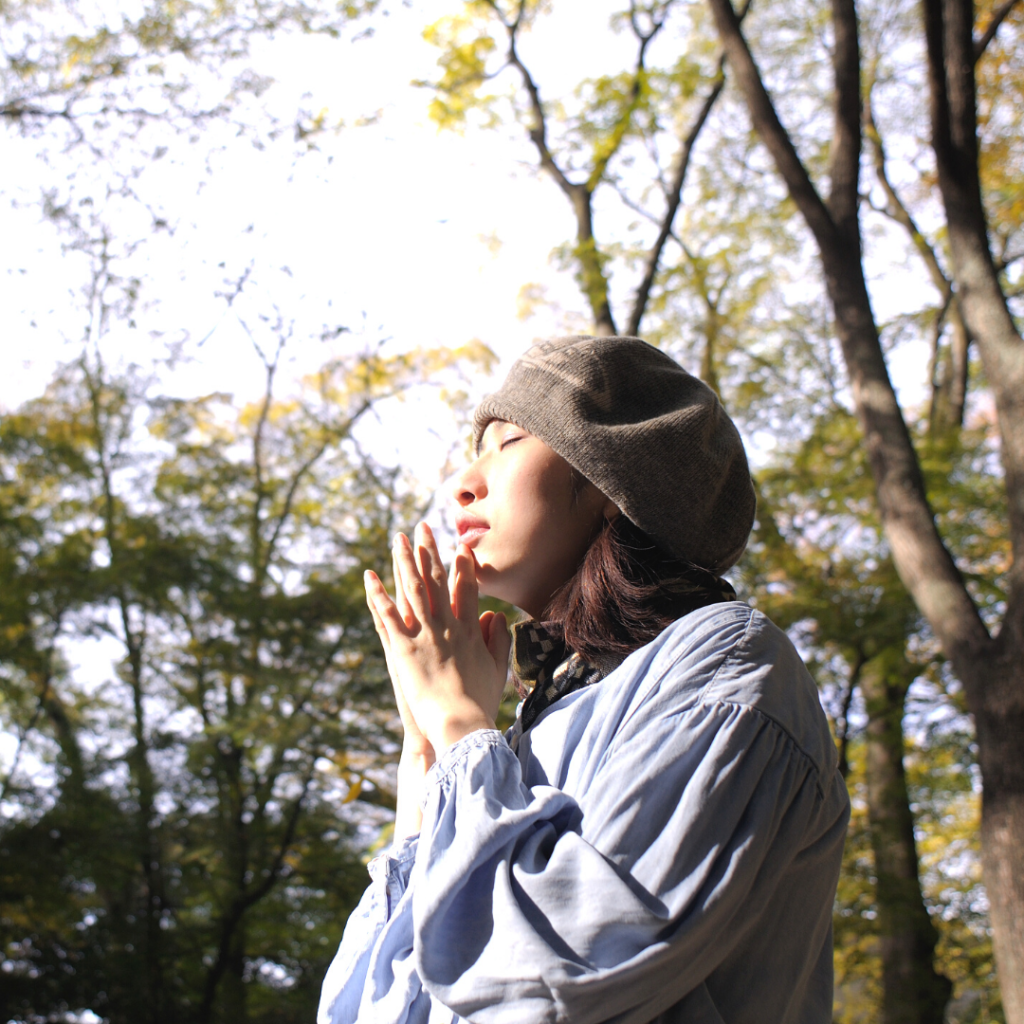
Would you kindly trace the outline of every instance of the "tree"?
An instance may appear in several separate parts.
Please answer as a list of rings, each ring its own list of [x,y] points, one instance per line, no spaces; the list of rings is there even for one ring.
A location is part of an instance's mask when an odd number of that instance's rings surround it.
[[[538,164],[587,217],[577,217],[577,237],[566,262],[575,268],[596,332],[612,330],[611,273],[630,273],[640,283],[627,302],[630,330],[644,323],[653,339],[698,346],[703,377],[724,391],[729,408],[751,428],[808,436],[817,411],[812,400],[801,409],[791,392],[806,385],[809,364],[838,379],[842,371],[830,365],[829,325],[811,306],[765,318],[764,281],[782,297],[799,274],[814,271],[803,262],[811,239],[825,269],[826,288],[851,402],[865,435],[887,546],[894,566],[942,641],[946,654],[958,674],[963,666],[975,673],[968,687],[972,711],[993,665],[982,672],[961,640],[1003,611],[1000,598],[991,603],[978,596],[999,572],[997,558],[965,586],[927,507],[928,492],[906,418],[887,373],[862,261],[860,38],[853,4],[794,9],[789,4],[756,9],[749,29],[768,58],[787,116],[797,126],[788,134],[782,128],[744,36],[746,15],[717,0],[708,4],[725,60],[707,39],[697,7],[631,3],[619,24],[633,33],[639,54],[632,70],[584,82],[572,103],[541,102],[538,80],[525,56],[525,34],[537,24],[540,5],[475,2],[427,31],[442,48],[434,114],[444,124],[472,117],[481,109],[494,120],[505,98],[485,91],[505,68],[522,84],[509,108],[521,120],[538,154]],[[968,349],[975,334],[968,316],[958,333],[959,283],[927,240],[887,174],[886,148],[875,116],[868,126],[886,213],[910,233],[914,251],[929,258],[933,284],[939,289],[940,309],[883,325],[892,334],[930,327],[934,335],[932,419],[946,446],[937,445],[928,456],[953,471],[948,427],[960,428],[967,393]],[[932,976],[934,933],[923,915],[916,875],[916,853],[904,794],[898,820],[900,872],[918,893],[914,918],[924,942],[889,943],[890,1019],[941,1019],[942,979],[920,991],[917,1009],[898,1009],[899,978]],[[612,228],[614,241],[598,244],[591,199],[598,185],[609,184],[649,226],[633,246]],[[900,719],[908,679],[877,687],[875,753],[902,776],[901,742],[892,724]],[[727,73],[736,85],[764,151],[748,142],[720,76]],[[865,5],[875,57],[899,41],[883,35],[886,8]],[[999,238],[1004,240],[1001,267],[1011,267],[1015,214],[1004,202]],[[739,258],[760,202],[769,230]],[[989,123],[1005,128],[1004,155],[1014,156],[1013,114],[989,115]],[[872,837],[876,856],[883,855],[884,808],[873,807]],[[820,353],[812,359],[793,358],[801,334],[815,334]],[[997,949],[1011,948],[1009,966],[1001,973],[1023,978],[1010,944],[997,928]],[[671,73],[651,70],[658,45],[676,61]],[[751,297],[752,325],[728,314],[740,308],[736,295]],[[665,27],[671,14],[684,26],[670,52]],[[886,911],[887,920],[908,920],[902,896]],[[811,232],[804,236],[789,222],[794,207]],[[943,322],[953,322],[955,339],[942,349]],[[1008,747],[982,739],[1002,764]],[[695,151],[693,127],[714,139]],[[825,200],[813,181],[827,175],[830,192]],[[678,318],[679,312],[703,306],[703,316]],[[778,168],[784,186],[781,196],[770,169]],[[713,115],[698,100],[716,97]],[[958,497],[969,505],[986,489]],[[980,54],[996,33],[979,36]],[[783,401],[794,418],[770,407]],[[727,366],[733,382],[719,380]]]
[[[859,791],[866,805],[861,816],[854,815],[847,869],[854,877],[844,880],[836,926],[840,1007],[848,1001],[851,981],[876,978],[859,968],[857,957],[872,956],[866,940],[877,939],[881,1011],[883,1020],[943,1020],[951,991],[951,970],[969,992],[968,978],[937,951],[946,900],[931,893],[926,904],[915,831],[921,831],[922,801],[913,799],[905,762],[913,749],[927,766],[931,743],[947,751],[948,735],[945,731],[927,741],[905,737],[903,729],[911,683],[927,678],[937,690],[928,714],[963,729],[963,695],[941,657],[880,540],[881,532],[871,497],[871,480],[853,415],[840,408],[820,420],[817,430],[771,469],[760,473],[758,524],[743,578],[753,598],[774,620],[794,631],[822,690],[840,749],[840,768],[848,779],[854,763],[853,796]],[[983,465],[993,452],[987,430],[967,432],[953,457],[955,481],[969,493],[987,490]],[[961,504],[939,458],[931,460],[931,485],[946,535],[961,532],[948,515]],[[998,534],[1003,514],[997,500],[981,512],[991,533]],[[866,872],[857,870],[859,847],[865,840],[869,848]],[[975,550],[974,571],[994,552]],[[973,760],[962,751],[958,765],[970,771]],[[866,905],[858,906],[867,879],[872,879]],[[862,919],[852,919],[841,911],[848,908]],[[928,433],[917,442],[928,451]]]
[[[0,119],[10,155],[0,189],[15,208],[37,206],[56,229],[65,256],[45,285],[77,284],[73,274],[61,280],[60,270],[103,257],[109,269],[141,286],[147,274],[170,278],[164,259],[187,232],[195,198],[213,175],[218,153],[230,146],[255,153],[274,147],[293,151],[297,157],[315,147],[317,137],[341,126],[305,109],[303,102],[277,102],[274,79],[256,56],[263,42],[305,35],[339,39],[353,18],[376,9],[378,0],[239,2],[142,3],[131,10],[72,4],[55,8],[30,0],[0,4]],[[134,303],[134,316],[120,323],[122,329],[141,329],[132,351],[166,342],[172,360],[179,357],[194,325],[187,316],[156,316],[147,323],[145,314],[166,297],[166,286],[146,289],[145,301]],[[217,240],[218,251],[187,259],[190,283],[203,296],[212,294],[220,279],[195,281],[203,265],[224,265],[226,245]],[[46,313],[51,335],[58,334],[61,308]],[[65,332],[73,336],[78,324],[68,321]],[[18,157],[29,157],[28,175]],[[172,164],[183,174],[167,175]]]
[[[978,732],[984,790],[983,845],[1004,1002],[1010,1024],[1024,1020],[1024,886],[1020,850],[1024,835],[1024,774],[1018,752],[1024,739],[1024,682],[1019,674],[1024,641],[1024,606],[1018,567],[1011,579],[1003,621],[995,634],[988,629],[935,523],[919,461],[885,363],[863,270],[859,207],[862,114],[859,34],[854,3],[837,0],[832,9],[835,117],[829,169],[830,193],[824,201],[777,115],[729,0],[709,0],[726,55],[745,97],[753,125],[769,150],[792,198],[815,237],[874,478],[879,511],[899,575],[935,631],[966,690]],[[1024,409],[1019,398],[1024,380],[1024,345],[1011,317],[989,246],[980,183],[974,90],[975,43],[972,5],[965,3],[925,4],[932,114],[932,141],[947,220],[959,308],[980,353],[995,396],[1015,567],[1021,565],[1024,515]]]
[[[139,374],[113,375],[93,353],[64,368],[46,395],[3,420],[4,526],[14,563],[4,581],[4,637],[5,724],[16,725],[41,764],[68,764],[67,778],[50,786],[23,771],[6,779],[7,796],[21,805],[2,833],[3,929],[8,961],[3,1011],[9,1016],[46,1015],[88,1007],[114,1021],[297,1019],[308,1017],[345,916],[361,888],[359,822],[384,824],[375,808],[393,806],[388,762],[399,750],[386,672],[362,594],[361,571],[385,562],[394,530],[416,515],[418,500],[398,471],[377,465],[360,447],[357,426],[379,404],[481,352],[354,353],[327,366],[293,400],[276,399],[272,387],[288,326],[270,323],[266,395],[256,404],[234,409],[227,395],[190,400],[154,398]],[[117,679],[92,696],[58,658],[70,638],[104,635],[121,645]],[[32,696],[48,715],[32,714]]]
[[[523,125],[536,152],[539,167],[553,179],[571,205],[576,223],[576,237],[569,256],[589,306],[596,335],[618,333],[609,291],[608,256],[594,233],[594,201],[599,188],[616,182],[611,163],[629,141],[656,124],[656,100],[666,107],[693,107],[692,115],[681,123],[679,145],[669,179],[664,181],[665,211],[658,219],[658,234],[643,258],[643,273],[629,310],[626,332],[635,335],[646,309],[680,202],[694,145],[724,87],[724,65],[719,59],[711,76],[704,73],[699,57],[684,54],[669,71],[654,71],[647,65],[649,47],[664,29],[673,1],[631,5],[623,20],[636,41],[636,62],[628,72],[587,82],[580,112],[570,120],[570,138],[559,147],[552,139],[550,112],[542,100],[540,87],[519,49],[522,37],[530,30],[545,7],[530,0],[503,5],[495,0],[470,0],[461,13],[442,19],[426,30],[427,39],[443,49],[441,80],[430,84],[435,91],[430,113],[442,127],[454,127],[475,110],[493,106],[495,95],[480,95],[480,87],[507,67],[518,76],[522,88],[511,95],[513,114]],[[492,19],[500,28],[504,44],[499,71],[488,70],[487,59],[499,45],[489,32]]]
[[[259,95],[271,80],[241,65],[256,39],[290,31],[337,36],[350,20],[375,10],[380,0],[351,0],[330,6],[302,0],[222,5],[199,1],[171,5],[150,3],[133,13],[73,7],[54,12],[33,0],[15,0],[0,8],[0,117],[20,131],[37,134],[65,129],[64,144],[96,146],[111,124],[124,135],[161,121],[187,133],[207,123],[230,119],[246,96]],[[225,81],[227,71],[242,72]],[[236,127],[251,128],[252,124],[239,121]],[[318,126],[306,124],[307,133]]]

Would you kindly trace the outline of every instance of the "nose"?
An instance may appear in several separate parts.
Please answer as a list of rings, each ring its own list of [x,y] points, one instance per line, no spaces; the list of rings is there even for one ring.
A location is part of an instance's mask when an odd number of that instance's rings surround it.
[[[465,508],[474,502],[482,499],[487,493],[486,482],[480,466],[480,458],[476,458],[457,475],[453,484],[452,495],[460,507]]]

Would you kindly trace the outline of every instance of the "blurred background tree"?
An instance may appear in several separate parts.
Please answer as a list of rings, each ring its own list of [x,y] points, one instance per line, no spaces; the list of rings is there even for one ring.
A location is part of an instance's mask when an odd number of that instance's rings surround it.
[[[186,401],[149,397],[137,371],[111,376],[94,352],[63,368],[45,395],[3,419],[2,434],[5,550],[13,589],[5,588],[4,710],[21,746],[57,772],[52,780],[21,771],[21,756],[3,779],[5,799],[21,805],[3,838],[3,936],[10,960],[1,1007],[8,1018],[44,1018],[56,1008],[87,1005],[112,1020],[301,1019],[309,1014],[348,909],[363,887],[357,830],[382,819],[347,815],[346,804],[394,805],[387,760],[397,750],[396,723],[383,664],[363,600],[361,570],[387,561],[392,533],[415,519],[417,505],[400,472],[379,466],[353,442],[352,428],[379,403],[467,354],[424,351],[388,359],[370,352],[327,366],[295,399],[278,400],[272,391],[276,355],[267,360],[267,390],[262,402],[237,408],[222,394]],[[59,661],[57,639],[109,636],[120,646],[116,679],[91,692]]]
[[[347,805],[393,808],[388,759],[399,749],[389,685],[362,594],[362,570],[386,562],[393,532],[415,520],[419,505],[402,472],[378,465],[354,440],[353,429],[375,406],[473,354],[427,350],[389,358],[371,351],[329,364],[289,400],[274,397],[274,376],[285,341],[280,325],[270,325],[264,399],[239,407],[223,394],[182,401],[153,396],[136,368],[112,375],[92,349],[61,369],[45,395],[5,417],[0,431],[5,549],[4,712],[20,748],[3,780],[4,798],[20,808],[6,823],[2,846],[3,938],[9,959],[1,1006],[8,1019],[35,1019],[85,1005],[113,1021],[307,1019],[348,910],[364,887],[360,851],[385,822],[378,814],[348,814]],[[95,689],[76,678],[58,654],[58,641],[105,636],[118,647],[117,678]],[[24,771],[24,751],[56,775]]]

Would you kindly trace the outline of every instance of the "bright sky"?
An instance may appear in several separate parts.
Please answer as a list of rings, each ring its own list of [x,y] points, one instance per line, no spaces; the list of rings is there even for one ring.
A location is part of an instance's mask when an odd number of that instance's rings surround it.
[[[258,394],[262,371],[234,317],[214,294],[253,261],[255,269],[242,311],[251,325],[276,306],[296,321],[295,370],[312,369],[331,353],[317,338],[324,323],[365,330],[365,337],[390,336],[397,348],[481,339],[503,356],[514,355],[534,336],[559,329],[551,317],[524,324],[517,319],[517,295],[526,282],[545,281],[565,304],[581,308],[572,280],[557,281],[547,259],[552,248],[572,234],[571,216],[561,193],[531,170],[532,152],[514,127],[500,132],[440,133],[425,115],[430,95],[409,81],[432,76],[437,53],[421,39],[422,27],[445,11],[446,4],[430,0],[377,22],[374,36],[360,41],[285,38],[257,46],[253,65],[277,79],[264,100],[286,119],[300,106],[350,124],[379,109],[382,115],[373,126],[348,128],[318,140],[320,150],[297,157],[290,134],[260,152],[247,141],[207,132],[192,148],[172,139],[169,155],[146,166],[135,188],[148,204],[159,207],[175,229],[150,236],[132,257],[131,271],[145,277],[137,330],[114,329],[105,349],[144,362],[161,354],[164,342],[189,336],[185,351],[194,360],[163,376],[167,390],[184,394],[222,388],[243,395]],[[41,390],[58,360],[72,357],[79,349],[84,317],[71,298],[86,277],[83,258],[61,254],[61,238],[39,218],[39,188],[51,182],[64,190],[69,161],[55,156],[47,169],[35,157],[36,144],[2,136],[5,198],[0,217],[8,263],[0,274],[0,300],[6,312],[0,361],[0,406],[10,407]],[[551,89],[567,86],[587,72],[578,58],[585,54],[595,68],[618,40],[602,31],[591,46],[561,52],[546,70]],[[119,202],[110,207],[123,243],[148,235],[149,215],[137,204]],[[592,25],[595,7],[614,8],[603,0],[569,0],[547,29],[556,34],[585,8]],[[81,193],[89,179],[101,188],[111,169],[78,167],[73,184]]]
[[[349,333],[328,344],[319,340],[323,325],[348,327],[368,341],[387,336],[396,349],[481,339],[508,362],[534,337],[586,323],[570,319],[584,304],[570,275],[555,271],[548,254],[574,233],[568,203],[550,180],[534,172],[534,153],[517,126],[491,132],[439,133],[426,116],[429,93],[409,83],[435,75],[437,52],[422,39],[423,27],[456,7],[448,0],[416,0],[387,18],[373,18],[374,35],[356,41],[285,37],[255,45],[251,66],[277,83],[260,100],[286,124],[284,136],[260,151],[224,127],[200,133],[194,146],[172,137],[162,160],[136,155],[138,201],[109,200],[101,209],[117,235],[113,247],[141,241],[124,270],[143,279],[135,330],[116,325],[104,342],[104,351],[146,364],[164,353],[167,342],[184,340],[185,361],[161,372],[163,390],[184,395],[223,389],[245,397],[259,395],[263,373],[235,314],[255,329],[277,308],[295,325],[289,372],[304,373],[354,343]],[[83,150],[40,163],[37,142],[19,140],[0,134],[3,175],[0,216],[6,266],[0,267],[0,302],[6,314],[0,350],[0,410],[41,392],[56,363],[80,350],[85,315],[75,295],[86,279],[87,264],[79,254],[62,254],[62,236],[39,216],[40,189],[56,187],[59,196],[100,195],[127,157],[89,167]],[[584,76],[624,66],[633,56],[632,38],[607,31],[609,17],[621,4],[604,0],[562,0],[522,46],[548,98],[566,95]],[[299,156],[288,126],[297,108],[328,112],[327,121],[353,123],[380,110],[376,123],[320,137],[319,150]],[[540,282],[563,313],[547,310],[524,323],[516,315],[521,287]],[[216,293],[253,263],[246,294],[230,311]],[[167,219],[173,229],[152,233],[150,209]],[[162,139],[156,130],[146,135],[149,154]],[[907,376],[917,382],[920,359]]]

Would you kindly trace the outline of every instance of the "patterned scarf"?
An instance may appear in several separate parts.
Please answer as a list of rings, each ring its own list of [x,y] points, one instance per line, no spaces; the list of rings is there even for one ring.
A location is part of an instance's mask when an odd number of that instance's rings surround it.
[[[542,712],[562,697],[600,680],[606,674],[597,667],[585,661],[576,652],[570,652],[564,641],[559,623],[528,620],[511,625],[513,673],[523,682],[533,684],[532,690],[523,703],[521,714],[521,728],[524,733]]]

